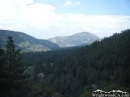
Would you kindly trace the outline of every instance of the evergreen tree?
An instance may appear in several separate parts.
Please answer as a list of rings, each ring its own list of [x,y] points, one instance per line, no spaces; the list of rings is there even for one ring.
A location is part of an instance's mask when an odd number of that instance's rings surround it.
[[[21,96],[21,97],[25,95],[22,95],[27,93],[28,92],[23,91],[27,89],[27,84],[29,75],[26,73],[25,74],[25,69],[22,63],[21,59],[22,57],[20,53],[20,50],[16,50],[15,47],[13,39],[13,37],[9,36],[8,39],[6,47],[6,55],[5,53],[6,57],[6,66],[10,67],[6,70],[9,70],[10,72],[10,78],[9,76],[10,82],[10,96],[13,97],[14,97],[13,95],[17,96]],[[22,93],[23,92],[25,93]]]

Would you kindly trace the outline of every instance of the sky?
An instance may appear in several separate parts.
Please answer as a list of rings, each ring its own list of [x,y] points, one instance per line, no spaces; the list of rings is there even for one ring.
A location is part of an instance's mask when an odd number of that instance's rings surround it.
[[[0,0],[0,29],[7,30],[18,31],[23,32],[36,38],[41,39],[46,39],[58,36],[68,36],[81,32],[90,32],[96,35],[101,38],[105,37],[109,37],[115,33],[119,33],[124,30],[129,29],[130,29],[130,0]]]

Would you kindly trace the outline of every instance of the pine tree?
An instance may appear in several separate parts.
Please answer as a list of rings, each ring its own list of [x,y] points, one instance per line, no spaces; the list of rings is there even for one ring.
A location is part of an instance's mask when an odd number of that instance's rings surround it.
[[[7,48],[6,53],[7,62],[9,65],[9,69],[11,73],[12,71],[12,66],[14,59],[15,47],[13,39],[10,35],[8,38],[8,39],[6,47]]]
[[[27,76],[29,75],[25,73],[25,69],[22,63],[21,59],[22,57],[20,53],[20,50],[16,49],[15,50],[14,40],[13,42],[13,37],[9,36],[8,39],[6,47],[6,63],[9,68],[7,69],[10,71],[11,75],[9,78],[10,80],[10,96],[13,97],[13,95],[18,96],[22,96],[23,93],[22,92],[27,89],[27,81],[29,76]],[[25,92],[24,94],[26,94]]]

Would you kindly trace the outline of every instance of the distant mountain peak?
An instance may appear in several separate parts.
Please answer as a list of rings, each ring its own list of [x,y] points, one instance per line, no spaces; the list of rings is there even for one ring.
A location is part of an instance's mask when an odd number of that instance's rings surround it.
[[[77,33],[73,35],[69,36],[60,37],[56,37],[48,39],[49,41],[54,43],[60,46],[61,47],[65,47],[78,46],[86,44],[90,44],[97,40],[100,40],[100,38],[95,35],[95,34],[87,32],[79,32],[81,33]]]

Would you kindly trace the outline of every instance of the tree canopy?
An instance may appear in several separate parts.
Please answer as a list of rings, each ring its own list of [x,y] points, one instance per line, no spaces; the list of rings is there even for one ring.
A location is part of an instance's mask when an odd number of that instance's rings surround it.
[[[106,90],[113,89],[118,89],[115,87],[117,87],[123,91],[125,91],[130,92],[130,40],[130,31],[129,29],[127,30],[121,32],[123,33],[116,33],[112,36],[108,37],[105,38],[100,41],[96,41],[92,44],[81,47],[69,48],[60,50],[44,52],[40,52],[34,53],[32,52],[23,54],[23,60],[26,66],[28,66],[32,67],[35,71],[32,76],[35,76],[35,84],[43,85],[45,86],[41,88],[50,87],[55,88],[57,92],[61,94],[65,97],[85,97],[84,95],[88,94],[89,97],[91,92],[92,91],[97,88]],[[43,78],[39,78],[37,75],[42,72],[45,76]]]

